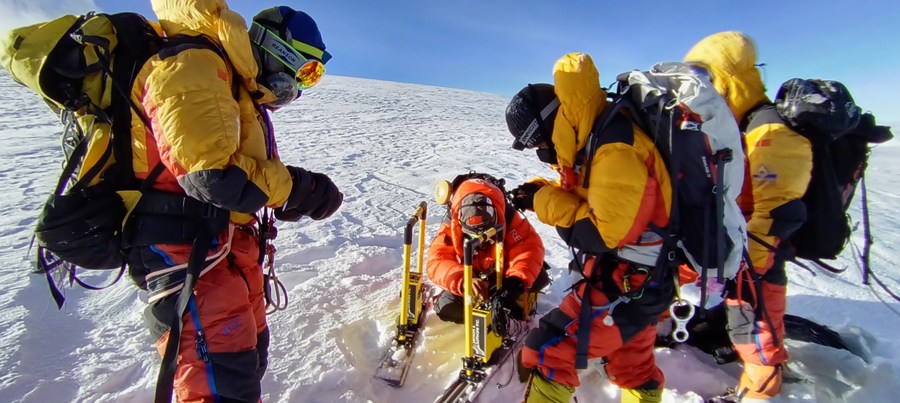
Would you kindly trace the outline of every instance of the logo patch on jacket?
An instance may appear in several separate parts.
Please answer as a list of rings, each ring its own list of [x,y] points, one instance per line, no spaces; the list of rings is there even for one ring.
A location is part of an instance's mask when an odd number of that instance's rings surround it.
[[[757,171],[753,175],[754,181],[760,184],[774,184],[777,180],[777,173],[771,170],[765,165],[761,165]]]

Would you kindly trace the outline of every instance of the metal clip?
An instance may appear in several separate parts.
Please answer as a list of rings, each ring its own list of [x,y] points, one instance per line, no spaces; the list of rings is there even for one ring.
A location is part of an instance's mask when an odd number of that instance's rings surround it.
[[[675,328],[672,334],[673,336],[673,340],[679,343],[684,343],[688,338],[689,334],[686,326],[690,319],[694,316],[695,310],[694,305],[684,299],[677,299],[670,305],[669,310],[670,315],[675,323]],[[676,308],[687,306],[687,310],[685,316],[678,316]]]

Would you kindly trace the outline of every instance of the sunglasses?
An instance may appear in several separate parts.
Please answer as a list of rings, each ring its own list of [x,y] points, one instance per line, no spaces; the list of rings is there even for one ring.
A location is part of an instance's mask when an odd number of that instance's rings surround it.
[[[285,66],[293,73],[296,80],[298,89],[305,90],[314,86],[320,82],[325,73],[324,62],[316,59],[310,59],[302,55],[301,50],[308,51],[308,53],[322,53],[325,61],[331,57],[328,53],[296,40],[291,40],[291,45],[279,37],[277,33],[266,28],[254,21],[250,31],[252,41]]]

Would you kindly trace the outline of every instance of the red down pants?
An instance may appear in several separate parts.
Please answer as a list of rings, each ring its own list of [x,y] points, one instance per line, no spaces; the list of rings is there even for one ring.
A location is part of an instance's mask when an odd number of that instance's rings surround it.
[[[786,286],[787,280],[784,261],[779,259],[767,271],[753,275],[746,266],[738,274],[737,281],[729,286],[725,302],[729,328],[729,335],[741,359],[746,363],[767,366],[775,366],[783,363],[789,358],[784,346],[785,328],[784,319],[786,308]]]
[[[637,290],[643,287],[647,276],[646,272],[638,272],[627,264],[609,259],[603,259],[601,272],[590,291],[590,297],[593,308],[588,355],[590,359],[602,357],[606,359],[605,370],[609,380],[620,387],[631,389],[657,389],[664,385],[664,375],[656,365],[653,353],[658,317],[668,306],[672,300],[674,289],[671,281],[662,283],[657,287],[645,287],[639,297],[616,302],[627,290]],[[559,307],[552,310],[541,318],[538,328],[531,331],[526,339],[522,354],[522,365],[527,368],[537,368],[545,378],[564,385],[576,387],[580,385],[575,365],[581,298],[588,284],[583,283],[566,296]],[[595,263],[602,260],[590,258],[584,265],[585,274],[589,279]]]
[[[229,229],[219,236],[210,255],[221,253],[222,258],[202,274],[197,281],[193,294],[197,317],[204,333],[210,361],[209,368],[199,355],[197,347],[197,333],[191,308],[184,314],[174,387],[176,397],[179,402],[213,402],[216,394],[222,402],[259,402],[261,394],[260,382],[267,365],[269,337],[266,321],[263,273],[258,261],[259,241],[254,231],[230,225]],[[168,324],[173,313],[177,293],[150,304],[145,316],[152,333],[157,336],[156,347],[161,356],[164,352],[169,337]],[[149,249],[171,265],[186,264],[190,252],[190,245],[155,245]],[[161,326],[165,326],[164,332],[159,332]]]

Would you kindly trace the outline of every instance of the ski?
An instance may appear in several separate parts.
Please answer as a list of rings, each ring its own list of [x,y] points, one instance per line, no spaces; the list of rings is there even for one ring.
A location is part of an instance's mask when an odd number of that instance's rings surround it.
[[[432,288],[424,284],[417,299],[420,301],[417,319],[409,325],[397,325],[397,335],[385,351],[380,363],[375,372],[374,377],[383,381],[391,386],[398,387],[402,386],[405,381],[408,371],[412,363],[416,348],[421,337],[421,330],[425,321],[425,315],[430,306],[429,302],[433,293]]]
[[[525,337],[531,328],[523,324],[522,329],[517,336],[509,341],[509,345],[497,349],[491,357],[490,362],[483,368],[473,371],[472,374],[467,374],[465,369],[461,370],[458,377],[437,398],[433,403],[468,403],[475,402],[485,386],[490,385],[493,378],[504,365],[512,359],[514,360],[524,343]]]
[[[421,202],[416,211],[409,219],[404,230],[404,247],[403,282],[401,290],[400,312],[397,319],[397,332],[375,372],[374,377],[385,382],[390,386],[399,387],[404,384],[420,336],[420,332],[432,293],[431,287],[423,283],[423,264],[427,210],[427,202]],[[411,271],[411,255],[413,236],[413,231],[417,223],[419,224],[418,251],[417,271]]]

